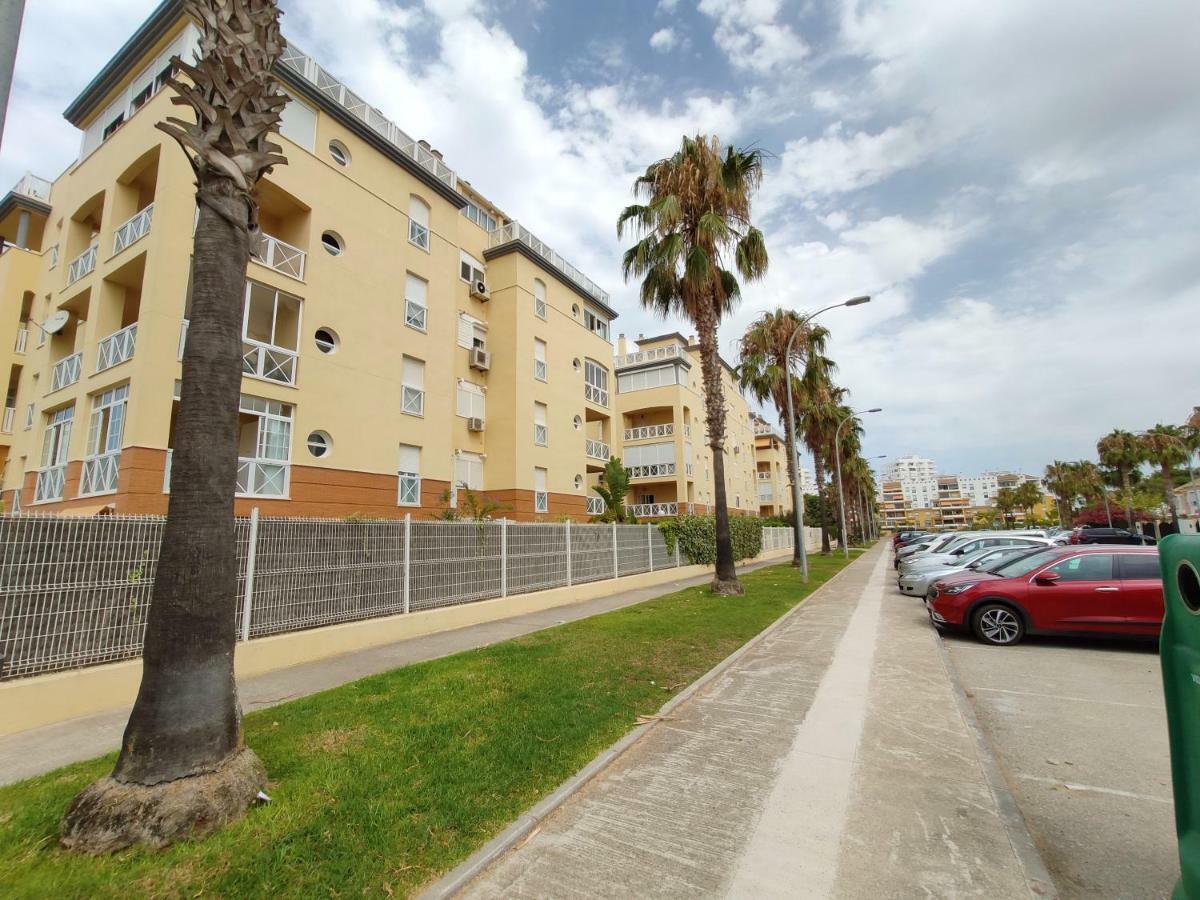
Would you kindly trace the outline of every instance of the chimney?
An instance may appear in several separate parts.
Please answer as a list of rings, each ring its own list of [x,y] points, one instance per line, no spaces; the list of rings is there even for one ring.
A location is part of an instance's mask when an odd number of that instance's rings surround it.
[[[627,343],[625,333],[620,333],[618,336],[618,342],[617,349],[618,355],[623,356],[627,354]]]
[[[431,149],[431,153],[440,160],[444,160],[443,154],[440,150],[436,149]]]
[[[427,150],[431,150],[431,146],[429,142],[423,139],[418,140],[418,145],[422,147]]]
[[[637,337],[638,341],[642,341],[644,339],[644,335],[643,333],[639,333]]]

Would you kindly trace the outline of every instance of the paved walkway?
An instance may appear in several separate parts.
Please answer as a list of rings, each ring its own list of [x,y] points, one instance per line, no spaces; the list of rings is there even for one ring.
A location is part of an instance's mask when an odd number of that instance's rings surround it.
[[[380,672],[489,645],[568,622],[629,606],[711,580],[710,574],[635,590],[623,590],[603,598],[415,638],[285,669],[241,681],[238,688],[244,711],[264,708],[335,687]],[[0,784],[7,784],[70,764],[118,749],[131,706],[0,737]],[[741,573],[789,560],[784,556],[738,568]]]
[[[1052,886],[1039,882],[1040,862],[1026,844],[1027,835],[988,753],[982,749],[974,719],[946,669],[945,656],[929,626],[911,616],[911,601],[884,589],[890,562],[882,544],[860,559],[544,821],[530,838],[487,870],[461,894],[473,898],[717,897],[858,898],[933,896],[1001,898],[1054,895]]]

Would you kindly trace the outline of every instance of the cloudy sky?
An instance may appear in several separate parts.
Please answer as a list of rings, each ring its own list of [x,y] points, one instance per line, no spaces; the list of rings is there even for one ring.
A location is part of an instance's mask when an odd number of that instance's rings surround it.
[[[635,290],[621,283],[614,223],[637,171],[671,151],[683,133],[716,132],[724,141],[766,148],[772,155],[756,210],[772,256],[769,277],[745,290],[743,306],[721,331],[724,352],[757,313],[781,305],[808,311],[865,292],[872,304],[825,315],[841,377],[857,406],[886,408],[867,420],[869,453],[932,455],[943,472],[1042,467],[1049,459],[1090,455],[1097,437],[1115,426],[1132,429],[1181,420],[1200,399],[1200,92],[1197,88],[1200,15],[1182,0],[954,0],[618,0],[565,2],[518,0],[283,0],[285,34],[413,134],[429,139],[460,174],[610,290],[627,336],[686,326],[654,320],[638,308]],[[153,8],[151,0],[36,0],[28,5],[0,167],[0,183],[13,183],[26,168],[53,178],[73,159],[79,140],[60,112]]]

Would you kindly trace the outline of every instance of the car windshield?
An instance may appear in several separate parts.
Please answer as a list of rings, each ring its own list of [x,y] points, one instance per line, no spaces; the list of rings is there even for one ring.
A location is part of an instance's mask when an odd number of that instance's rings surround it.
[[[1028,545],[1021,545],[998,548],[993,548],[975,557],[974,568],[989,572],[993,572],[996,568],[1013,561],[1015,557],[1034,552],[1039,548]]]
[[[988,570],[991,574],[995,574],[1004,577],[1020,577],[1041,566],[1056,559],[1063,552],[1059,547],[1054,549],[1038,550],[1015,559],[1006,560],[1000,564]]]

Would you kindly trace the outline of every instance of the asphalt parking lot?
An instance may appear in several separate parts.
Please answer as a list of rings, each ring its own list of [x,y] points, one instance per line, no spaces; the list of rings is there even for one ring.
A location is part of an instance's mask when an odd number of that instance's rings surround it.
[[[1138,640],[1075,640],[1031,637],[1017,647],[987,647],[967,635],[946,635],[946,647],[984,730],[998,756],[1015,797],[1061,895],[1068,898],[1167,898],[1178,876],[1167,729],[1156,643]],[[896,595],[896,602],[912,602],[919,610],[919,601]]]

